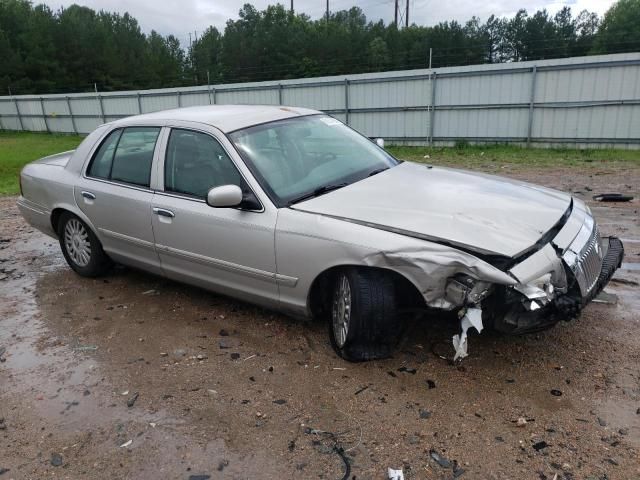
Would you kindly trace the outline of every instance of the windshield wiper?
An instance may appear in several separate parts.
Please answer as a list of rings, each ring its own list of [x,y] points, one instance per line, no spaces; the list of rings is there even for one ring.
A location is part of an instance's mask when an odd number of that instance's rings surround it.
[[[331,191],[339,189],[349,185],[348,183],[341,183],[337,184],[332,184],[319,187],[312,191],[298,197],[294,199],[289,202],[290,205],[312,198],[325,194]]]
[[[387,170],[390,168],[388,167],[381,167],[383,168],[379,168],[372,171],[368,174],[368,177],[370,177]]]

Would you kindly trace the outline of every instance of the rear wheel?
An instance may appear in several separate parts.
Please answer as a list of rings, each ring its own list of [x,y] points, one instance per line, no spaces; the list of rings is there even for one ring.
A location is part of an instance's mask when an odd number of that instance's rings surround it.
[[[339,356],[350,361],[362,361],[385,358],[391,355],[402,332],[400,319],[397,313],[397,303],[394,283],[389,275],[380,270],[350,268],[338,272],[334,279],[331,298],[329,333],[332,344]]]
[[[58,235],[60,244],[64,257],[71,268],[80,275],[88,277],[95,277],[106,273],[112,265],[112,262],[103,250],[101,243],[89,227],[78,217],[70,213],[64,213],[60,218],[58,225]]]

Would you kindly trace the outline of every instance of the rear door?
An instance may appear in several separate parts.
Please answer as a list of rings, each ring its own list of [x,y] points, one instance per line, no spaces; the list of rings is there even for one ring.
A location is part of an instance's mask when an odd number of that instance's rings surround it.
[[[231,184],[240,186],[244,192],[262,194],[249,182],[250,178],[241,162],[232,156],[234,151],[226,138],[215,129],[202,126],[198,129],[173,127],[167,135],[164,159],[158,171],[159,185],[153,200],[153,226],[157,250],[160,256],[163,270],[167,276],[265,305],[276,305],[278,301],[274,241],[274,232],[277,215],[275,207],[262,200],[260,208],[212,208],[204,201],[210,188]]]
[[[161,273],[159,258],[155,250],[151,216],[151,203],[153,196],[151,185],[151,173],[158,140],[161,131],[160,127],[139,126],[115,129],[107,135],[93,155],[74,192],[77,204],[95,225],[105,250],[114,260],[149,270],[155,273]]]

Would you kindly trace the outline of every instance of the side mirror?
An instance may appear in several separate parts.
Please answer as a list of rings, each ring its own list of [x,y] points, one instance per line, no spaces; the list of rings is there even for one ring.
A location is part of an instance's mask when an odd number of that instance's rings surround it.
[[[377,138],[376,137],[375,142],[379,147],[384,149],[384,145],[385,143],[383,138]]]
[[[217,208],[222,208],[237,207],[242,203],[243,197],[243,193],[239,186],[235,185],[224,185],[210,189],[207,195],[206,201],[209,206]]]

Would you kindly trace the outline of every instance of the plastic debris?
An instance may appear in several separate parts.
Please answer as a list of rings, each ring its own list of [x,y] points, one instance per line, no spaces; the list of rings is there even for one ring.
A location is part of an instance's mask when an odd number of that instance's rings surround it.
[[[468,308],[461,321],[461,333],[453,336],[453,344],[455,351],[454,361],[468,357],[467,348],[468,350],[467,333],[469,328],[474,327],[480,334],[483,330],[482,317],[482,310],[478,308]]]
[[[404,477],[403,472],[401,469],[399,470],[388,468],[388,476],[389,480],[404,480]]]
[[[121,445],[120,444],[120,448],[124,448],[128,447],[132,444],[132,440],[130,440],[126,442]]]
[[[597,201],[608,202],[627,202],[633,200],[633,196],[616,193],[605,193],[601,194],[593,195],[593,199]]]

